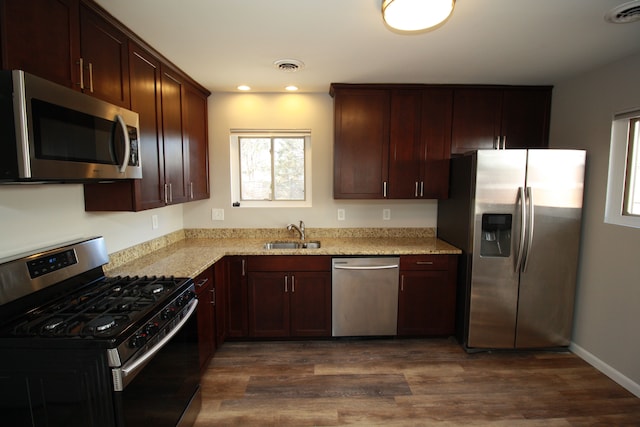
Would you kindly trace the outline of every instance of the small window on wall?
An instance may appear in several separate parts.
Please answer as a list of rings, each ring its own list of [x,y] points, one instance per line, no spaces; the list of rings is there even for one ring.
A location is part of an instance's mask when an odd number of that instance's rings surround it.
[[[290,207],[311,206],[311,175],[310,170],[311,146],[310,131],[232,131],[230,139],[232,196],[233,206],[256,207]]]
[[[640,228],[640,109],[614,115],[612,125],[608,182],[605,215],[605,222],[614,224]]]
[[[640,117],[635,117],[629,121],[629,135],[627,147],[627,164],[625,176],[625,189],[623,214],[626,215],[640,216],[640,135]]]

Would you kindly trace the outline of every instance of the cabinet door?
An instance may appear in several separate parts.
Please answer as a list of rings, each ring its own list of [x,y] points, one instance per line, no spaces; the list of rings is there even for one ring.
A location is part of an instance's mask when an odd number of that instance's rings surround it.
[[[215,339],[216,347],[218,348],[226,341],[227,327],[227,318],[226,307],[228,283],[225,280],[225,273],[226,269],[224,259],[223,260],[215,263],[213,267],[214,273],[214,283],[213,302],[215,309]]]
[[[334,170],[334,199],[379,199],[384,197],[384,188],[388,180],[389,134],[389,94],[387,90],[365,89],[354,90],[344,89],[336,89],[334,103],[335,121]]]
[[[81,55],[83,62],[83,73],[81,77],[84,92],[114,104],[130,108],[129,92],[128,39],[124,34],[96,13],[83,5],[80,8]]]
[[[85,210],[90,211],[137,211],[164,206],[164,156],[162,143],[161,110],[161,98],[160,85],[161,81],[160,62],[152,55],[134,43],[129,43],[129,63],[130,93],[131,109],[139,114],[139,125],[140,131],[139,140],[141,147],[141,162],[143,170],[143,178],[134,180],[122,180],[110,183],[92,183],[84,185]]]
[[[525,89],[508,89],[504,91],[501,133],[506,139],[506,148],[546,148],[548,144],[549,122],[551,99],[551,88],[545,88],[536,89],[531,88]]]
[[[455,288],[449,285],[447,271],[405,271],[401,273],[401,279],[399,295],[398,335],[408,336],[413,335],[447,335],[455,333]]]
[[[227,326],[227,336],[231,338],[242,338],[248,336],[248,295],[246,265],[246,257],[237,256],[225,257],[226,310]]]
[[[454,90],[451,154],[463,154],[469,151],[480,149],[493,149],[496,138],[500,133],[502,102],[502,90],[485,88],[463,88]]]
[[[161,122],[162,118],[161,93],[161,78],[160,63],[156,58],[134,43],[131,43],[129,52],[131,104],[131,109],[139,114],[141,154],[141,162],[143,170],[143,179],[135,180],[139,188],[134,197],[140,210],[164,206],[163,192],[164,174],[163,143]]]
[[[248,276],[249,300],[249,334],[253,337],[289,337],[289,294],[291,290],[291,280],[286,272],[251,272]]]
[[[182,111],[184,95],[182,80],[169,68],[162,64],[161,68],[162,127],[163,131],[164,162],[165,168],[165,200],[169,205],[188,201],[185,178],[188,167],[188,141],[183,141],[183,115]]]
[[[457,273],[457,255],[413,255],[400,257],[400,277],[398,319],[398,335],[405,336],[440,336],[454,334],[455,328],[456,281]]]
[[[184,88],[185,114],[185,131],[189,152],[189,163],[187,184],[189,200],[197,200],[209,198],[209,166],[207,124],[208,117],[207,114],[207,97],[189,84],[185,84]]]
[[[421,123],[421,115],[422,93],[418,90],[392,90],[391,95],[390,118],[390,136],[388,192],[387,196],[392,199],[408,199],[420,197],[420,171],[422,162],[424,158],[424,153],[421,149],[420,129]]]
[[[451,132],[453,108],[453,93],[451,89],[433,88],[424,90],[422,94],[421,133],[421,151],[422,166],[419,192],[420,198],[431,199],[444,199],[448,197],[449,169],[451,146]]]
[[[293,272],[291,275],[290,304],[291,310],[291,336],[317,337],[331,337],[331,272]]]
[[[19,69],[71,88],[79,88],[76,84],[79,80],[80,34],[79,25],[78,0],[17,0],[0,2],[0,11],[2,46],[2,69]]]
[[[194,279],[197,297],[198,297],[197,319],[198,325],[198,341],[200,369],[201,371],[205,369],[215,350],[215,313],[213,295],[214,284],[213,281],[213,271],[209,267],[207,270]]]

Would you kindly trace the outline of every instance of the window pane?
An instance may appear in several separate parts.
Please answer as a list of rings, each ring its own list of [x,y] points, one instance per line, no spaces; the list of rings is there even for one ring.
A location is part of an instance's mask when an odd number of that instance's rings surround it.
[[[270,138],[240,138],[239,142],[240,148],[240,171],[241,177],[240,184],[241,200],[271,200],[271,169],[272,165],[270,152],[271,146],[271,142]]]
[[[304,173],[304,158],[305,154],[304,149],[304,138],[274,138],[274,200],[305,200]]]
[[[640,215],[640,141],[640,118],[635,118],[630,120],[630,126],[627,159],[627,167],[625,181],[625,193],[624,214],[629,215]]]

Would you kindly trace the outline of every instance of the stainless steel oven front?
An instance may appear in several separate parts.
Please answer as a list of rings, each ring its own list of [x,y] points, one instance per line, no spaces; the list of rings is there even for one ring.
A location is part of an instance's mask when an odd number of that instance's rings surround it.
[[[115,392],[114,401],[117,417],[116,422],[118,426],[189,426],[193,424],[201,406],[201,400],[199,388],[199,361],[196,312],[198,300],[192,299],[180,314],[175,316],[165,329],[154,334],[154,339],[144,344],[151,348],[141,356],[131,359],[121,366],[112,368],[113,381]],[[128,343],[135,345],[135,341],[142,338],[133,336]],[[164,316],[171,315],[166,310]]]

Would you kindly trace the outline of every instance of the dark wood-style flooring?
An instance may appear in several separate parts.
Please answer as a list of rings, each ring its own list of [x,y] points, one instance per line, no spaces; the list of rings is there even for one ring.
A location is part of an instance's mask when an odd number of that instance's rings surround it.
[[[431,426],[640,426],[640,400],[578,357],[568,352],[466,353],[455,342],[445,339],[333,340],[322,341],[225,343],[215,354],[202,381],[203,405],[195,427],[231,425],[256,426],[336,426],[340,425]]]

